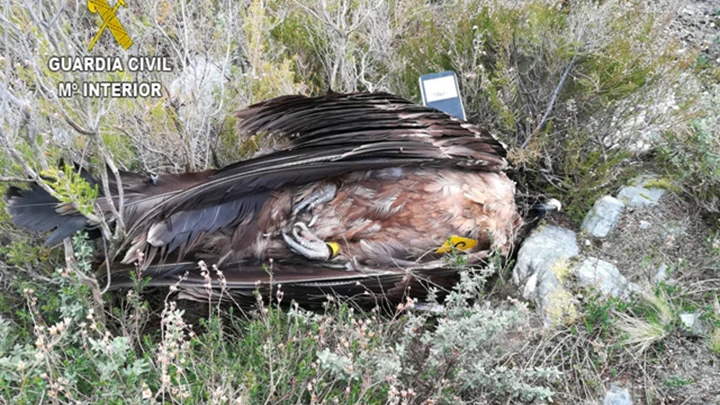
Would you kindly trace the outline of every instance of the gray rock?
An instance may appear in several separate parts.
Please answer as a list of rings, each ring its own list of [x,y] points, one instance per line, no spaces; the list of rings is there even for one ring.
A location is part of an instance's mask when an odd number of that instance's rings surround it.
[[[533,275],[543,270],[547,270],[558,262],[569,259],[579,254],[579,249],[577,244],[575,232],[558,226],[545,226],[534,231],[527,237],[518,253],[517,261],[513,273],[513,280],[516,285],[523,285]]]
[[[660,188],[656,188],[648,186],[648,182],[653,179],[649,177],[641,177],[633,181],[634,185],[623,187],[618,194],[618,199],[625,203],[628,206],[636,208],[640,207],[657,206],[661,197],[665,194],[665,190]]]
[[[651,225],[648,221],[642,220],[641,220],[639,224],[639,228],[645,230],[643,229],[648,229]]]
[[[582,230],[597,238],[604,238],[617,227],[621,215],[624,208],[623,202],[611,196],[605,196],[596,201],[591,209],[586,216],[582,224]]]
[[[667,280],[668,276],[667,272],[668,268],[667,264],[662,264],[657,270],[655,276],[654,274],[653,281],[657,284],[658,284]]]
[[[632,402],[630,394],[628,390],[613,384],[608,392],[607,392],[603,401],[603,405],[632,405]]]
[[[707,332],[707,328],[704,322],[701,318],[701,313],[689,313],[685,312],[680,314],[680,319],[685,332],[692,336],[704,336]]]
[[[633,282],[629,282],[631,283],[628,283],[628,287],[627,289],[629,293],[633,293],[638,292],[642,290],[642,287],[638,284]]]
[[[630,293],[633,289],[628,281],[618,270],[615,266],[607,262],[593,257],[589,257],[582,262],[575,270],[578,281],[581,286],[588,287],[593,287],[604,296],[609,297],[628,299]]]
[[[575,232],[556,226],[547,226],[536,230],[525,240],[518,254],[517,262],[513,272],[512,280],[523,292],[523,298],[534,301],[543,316],[545,326],[550,326],[567,321],[572,320],[577,314],[572,296],[563,286],[562,281],[569,273],[568,261],[579,253]]]

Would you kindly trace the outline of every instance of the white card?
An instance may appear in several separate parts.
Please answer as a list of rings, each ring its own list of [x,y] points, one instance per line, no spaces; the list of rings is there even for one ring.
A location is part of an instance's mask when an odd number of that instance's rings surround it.
[[[423,83],[425,92],[426,102],[428,103],[436,101],[458,97],[458,94],[453,76],[446,76],[435,79],[427,80]]]

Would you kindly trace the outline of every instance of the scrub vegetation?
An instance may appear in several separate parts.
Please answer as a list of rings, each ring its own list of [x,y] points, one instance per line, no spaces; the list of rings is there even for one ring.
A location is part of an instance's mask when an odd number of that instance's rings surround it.
[[[694,382],[684,376],[659,377],[649,368],[678,344],[704,348],[720,362],[719,240],[716,232],[720,202],[720,66],[707,50],[683,39],[675,20],[683,7],[671,1],[431,0],[259,0],[192,2],[184,0],[130,1],[116,13],[135,44],[125,52],[106,31],[90,53],[86,49],[104,22],[81,2],[8,0],[0,8],[0,189],[33,181],[97,222],[110,243],[92,247],[83,234],[52,250],[42,247],[42,240],[13,227],[0,201],[0,404],[65,403],[370,404],[547,403],[598,403],[614,377],[644,385],[636,403],[667,403]],[[393,309],[361,309],[331,296],[324,308],[308,310],[282,300],[282,295],[259,297],[255,309],[174,302],[175,288],[146,290],[141,276],[130,291],[107,293],[94,277],[92,250],[113,255],[124,235],[122,224],[107,224],[93,209],[99,193],[66,163],[85,162],[96,168],[103,186],[121,170],[153,174],[204,170],[246,158],[271,145],[262,136],[238,137],[231,111],[272,97],[296,93],[315,95],[327,92],[387,91],[420,103],[419,75],[444,70],[457,71],[468,120],[485,126],[507,145],[520,195],[542,195],[563,201],[568,223],[579,223],[597,197],[613,192],[643,170],[658,173],[666,189],[702,215],[710,236],[697,244],[708,247],[706,256],[696,258],[705,277],[687,277],[625,302],[587,296],[575,323],[544,331],[533,312],[509,285],[510,264],[494,259],[485,269],[470,268],[457,258],[463,279],[443,302],[419,313],[412,301]],[[172,72],[52,72],[47,64],[50,56],[107,56],[151,55],[169,58]],[[107,98],[59,97],[60,82],[136,80],[162,83],[161,98]],[[683,334],[678,314],[686,310],[700,310],[710,331],[706,337],[690,340]]]

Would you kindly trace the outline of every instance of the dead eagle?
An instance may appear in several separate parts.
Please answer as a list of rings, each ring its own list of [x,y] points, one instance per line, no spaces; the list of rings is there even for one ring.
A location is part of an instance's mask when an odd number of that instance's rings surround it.
[[[122,172],[123,216],[128,234],[122,262],[112,265],[111,286],[116,289],[131,285],[129,273],[138,257],[143,257],[143,276],[152,278],[151,285],[180,285],[183,298],[207,300],[206,281],[197,263],[201,260],[218,266],[222,273],[210,271],[216,295],[222,284],[234,299],[252,299],[254,291],[280,285],[285,297],[303,303],[324,299],[328,293],[374,301],[381,297],[396,302],[409,294],[422,295],[430,285],[445,289],[453,284],[455,271],[442,255],[457,248],[471,263],[483,260],[491,249],[508,253],[523,222],[515,203],[515,185],[504,172],[506,148],[485,129],[387,93],[331,94],[319,97],[285,96],[258,103],[234,114],[241,120],[238,127],[243,135],[261,134],[286,141],[265,154],[215,170],[194,173],[162,175],[154,178]],[[82,229],[95,228],[72,205],[59,202],[35,184],[28,191],[12,187],[7,192],[8,211],[16,225],[37,232],[53,231],[45,244],[52,245]],[[106,198],[97,198],[97,208],[113,219]],[[118,184],[109,184],[117,205]]]

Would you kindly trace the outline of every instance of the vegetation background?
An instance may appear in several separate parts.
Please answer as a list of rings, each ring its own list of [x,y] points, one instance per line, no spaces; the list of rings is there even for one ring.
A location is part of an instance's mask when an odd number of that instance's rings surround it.
[[[125,53],[106,32],[91,53],[104,56],[155,55],[172,59],[174,70],[169,73],[52,73],[46,64],[50,56],[83,56],[103,21],[81,1],[3,1],[0,8],[0,174],[3,185],[36,181],[63,201],[74,201],[88,217],[95,217],[110,238],[109,251],[123,238],[123,226],[109,227],[93,208],[98,192],[58,161],[84,161],[98,168],[104,184],[121,169],[151,174],[200,170],[248,157],[268,145],[262,137],[238,138],[230,111],[283,94],[368,91],[388,91],[419,102],[418,76],[447,69],[457,71],[469,121],[487,126],[508,145],[520,194],[558,197],[567,207],[568,221],[578,223],[593,202],[640,172],[651,170],[662,175],[664,185],[700,213],[712,230],[720,207],[720,112],[718,4],[700,28],[684,23],[686,7],[672,1],[428,0],[267,0],[221,1],[157,0],[130,2],[117,13],[135,44]],[[363,312],[333,298],[320,313],[298,308],[280,311],[281,295],[249,312],[208,304],[199,316],[187,314],[172,300],[173,290],[145,294],[141,279],[125,296],[105,294],[93,277],[91,245],[79,234],[60,251],[44,249],[39,238],[14,229],[0,206],[0,403],[333,403],[422,404],[473,403],[597,403],[613,380],[636,384],[637,401],[645,403],[684,403],[679,389],[692,382],[683,377],[659,381],[646,365],[671,354],[675,344],[696,344],[716,359],[720,352],[720,306],[717,302],[718,247],[710,241],[701,279],[693,278],[687,284],[657,287],[650,301],[588,301],[581,323],[543,332],[526,305],[506,296],[507,263],[493,262],[485,269],[466,269],[461,283],[437,312]],[[163,98],[58,98],[60,81],[133,81],[161,81]],[[707,338],[690,342],[676,332],[679,308],[699,308],[714,328]],[[615,325],[625,317],[635,317],[665,329],[640,352],[625,344],[631,336]],[[701,30],[710,44],[695,40]]]

